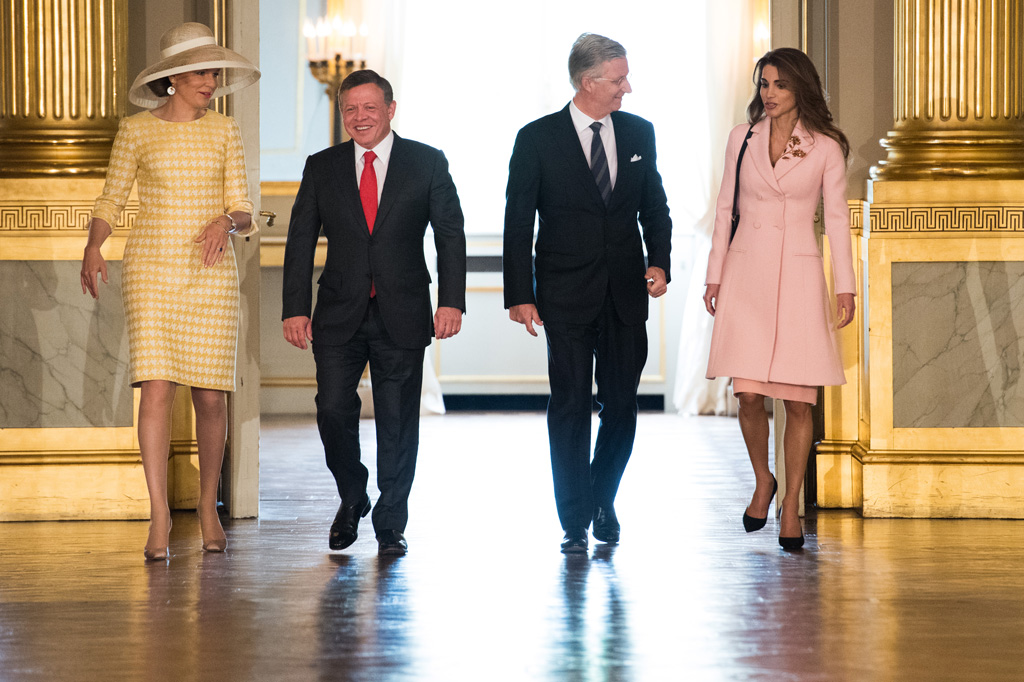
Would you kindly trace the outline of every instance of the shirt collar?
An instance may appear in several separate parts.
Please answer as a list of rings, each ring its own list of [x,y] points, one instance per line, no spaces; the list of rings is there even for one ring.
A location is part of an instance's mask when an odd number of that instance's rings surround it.
[[[569,104],[570,115],[577,133],[580,133],[596,121],[600,122],[605,127],[612,128],[611,114],[606,115],[603,119],[593,119],[586,115],[578,108],[572,99]]]
[[[385,165],[388,163],[394,140],[394,133],[392,129],[385,138],[380,141],[372,150],[376,155]],[[357,159],[361,161],[365,152],[370,150],[361,146],[353,141],[355,149],[355,155]]]

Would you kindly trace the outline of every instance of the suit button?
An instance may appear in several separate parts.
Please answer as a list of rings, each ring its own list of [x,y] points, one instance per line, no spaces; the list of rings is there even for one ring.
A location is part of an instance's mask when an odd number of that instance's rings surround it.
[[[780,202],[784,202],[785,200],[785,196],[783,195],[778,195],[777,200]]]
[[[781,225],[774,225],[775,228],[779,230],[782,230],[783,228],[783,226]]]
[[[756,229],[760,229],[761,227],[761,223],[759,222],[755,222],[754,227]]]
[[[763,200],[764,197],[763,196],[760,192],[757,196],[758,201],[759,200]]]

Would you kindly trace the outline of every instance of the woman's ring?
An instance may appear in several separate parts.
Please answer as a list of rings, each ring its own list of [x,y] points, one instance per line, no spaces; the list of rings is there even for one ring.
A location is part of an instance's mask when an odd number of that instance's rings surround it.
[[[217,250],[220,252],[224,251],[223,250],[223,248],[221,247]]]

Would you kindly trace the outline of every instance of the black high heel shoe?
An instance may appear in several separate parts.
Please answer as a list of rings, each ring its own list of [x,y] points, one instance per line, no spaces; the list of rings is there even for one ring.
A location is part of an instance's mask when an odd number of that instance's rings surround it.
[[[750,517],[745,511],[742,518],[745,531],[749,533],[759,530],[765,526],[767,521],[767,516],[763,518]],[[769,503],[769,508],[770,510],[771,499],[773,499],[777,491],[777,480],[773,475],[773,491]]]
[[[797,550],[802,548],[805,540],[802,533],[799,537],[789,537],[779,536],[778,541],[783,550]]]
[[[802,529],[802,523],[801,526],[801,532],[800,536],[790,537],[780,535],[778,539],[780,547],[785,550],[798,550],[802,548],[805,541]],[[781,520],[781,511],[780,513],[780,522]]]

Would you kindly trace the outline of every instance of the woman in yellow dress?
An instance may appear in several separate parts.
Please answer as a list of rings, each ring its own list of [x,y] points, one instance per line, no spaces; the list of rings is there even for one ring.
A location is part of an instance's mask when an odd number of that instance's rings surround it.
[[[177,385],[189,386],[195,411],[200,471],[199,517],[204,551],[224,552],[227,539],[217,514],[216,499],[226,437],[226,392],[235,389],[235,362],[239,299],[237,267],[229,234],[251,234],[253,203],[249,200],[242,141],[235,121],[207,108],[211,100],[257,81],[260,71],[244,57],[217,45],[210,29],[202,24],[187,23],[167,31],[161,38],[161,60],[141,73],[130,89],[129,100],[150,110],[122,119],[112,150],[104,190],[95,203],[81,273],[83,290],[98,298],[99,278],[107,282],[107,269],[100,248],[120,216],[134,183],[138,181],[139,213],[127,239],[123,259],[123,300],[128,328],[131,384],[141,390],[137,432],[151,505],[151,523],[144,553],[147,560],[167,560],[171,519],[166,492],[172,402]]]

